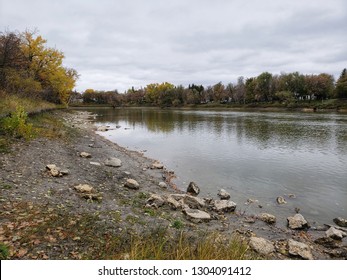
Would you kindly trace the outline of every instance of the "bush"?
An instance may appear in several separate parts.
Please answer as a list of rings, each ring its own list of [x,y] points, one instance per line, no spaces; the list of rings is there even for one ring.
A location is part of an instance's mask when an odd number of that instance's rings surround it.
[[[1,127],[4,132],[9,134],[14,137],[19,138],[23,138],[28,139],[32,138],[33,134],[33,128],[31,123],[27,123],[27,119],[28,115],[22,106],[18,106],[16,110],[12,113],[11,113],[9,117],[5,117],[1,122]]]

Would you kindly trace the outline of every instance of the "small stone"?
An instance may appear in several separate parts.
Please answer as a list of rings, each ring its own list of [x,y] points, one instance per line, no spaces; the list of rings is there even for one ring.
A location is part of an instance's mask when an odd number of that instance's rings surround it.
[[[166,200],[166,201],[170,206],[171,208],[175,210],[179,208],[181,205],[177,200],[172,197],[172,195],[169,195]]]
[[[273,243],[270,241],[266,239],[259,237],[252,237],[250,238],[250,242],[249,244],[252,249],[261,254],[266,255],[270,254],[270,253],[274,252],[275,249]]]
[[[101,126],[97,128],[97,132],[98,131],[104,132],[109,130],[110,129],[106,126]]]
[[[288,227],[291,229],[300,229],[309,228],[308,223],[305,219],[301,214],[297,214],[292,217],[288,217],[287,219],[288,223]]]
[[[101,166],[101,163],[97,162],[90,162],[91,165],[97,166]]]
[[[158,162],[156,162],[152,164],[151,169],[163,169],[164,167],[164,165]]]
[[[46,169],[50,170],[53,169],[57,169],[57,166],[54,164],[48,164],[47,166],[46,164]]]
[[[278,204],[286,204],[287,203],[285,199],[281,196],[279,196],[279,198],[278,196],[276,200]]]
[[[75,190],[81,193],[92,193],[94,190],[95,189],[91,186],[87,184],[80,184],[76,186],[74,186],[74,188]]]
[[[202,208],[206,205],[204,200],[200,198],[189,195],[184,195],[183,200],[183,202],[189,206],[191,208]]]
[[[313,260],[313,257],[310,249],[308,245],[304,244],[305,243],[298,242],[292,239],[290,239],[289,238],[288,243],[289,254],[295,256],[299,256],[304,259],[311,260]]]
[[[186,214],[187,219],[191,220],[192,222],[196,222],[209,221],[211,218],[210,214],[209,214],[206,212],[196,209],[185,209],[184,212],[185,216]]]
[[[91,154],[86,152],[81,152],[80,155],[80,157],[85,158],[91,158]]]
[[[127,179],[126,184],[125,182],[124,186],[130,189],[138,190],[140,186],[139,187],[139,183],[136,180],[132,179]]]
[[[164,189],[166,189],[168,187],[166,183],[164,182],[159,182],[158,186],[159,184],[159,188],[160,187]]]
[[[152,194],[148,200],[147,200],[146,204],[152,207],[158,208],[162,206],[163,204],[164,206],[165,201],[161,196],[156,194]]]
[[[200,193],[200,189],[195,182],[190,182],[187,189],[187,193],[194,195],[198,195]]]
[[[276,217],[274,215],[266,213],[262,213],[259,215],[259,219],[266,223],[271,224],[277,223],[276,222]]]
[[[105,161],[105,165],[107,166],[114,167],[120,167],[122,165],[122,161],[120,159],[116,158],[112,157],[114,158],[110,158]]]
[[[214,209],[218,212],[233,212],[237,206],[235,202],[231,201],[223,200],[216,200],[214,203]]]
[[[56,168],[52,168],[51,170],[50,168],[50,172],[53,177],[57,177],[61,176],[61,175],[60,171]]]
[[[61,171],[60,169],[60,173],[63,175],[68,175],[70,173],[69,170],[65,169],[62,169]]]
[[[226,200],[230,199],[231,196],[230,195],[227,191],[226,193],[226,190],[222,189],[220,189],[218,193],[218,196],[221,198],[219,199]]]
[[[341,227],[347,227],[347,220],[340,217],[336,218],[333,219],[333,220],[335,224]]]
[[[341,240],[342,238],[346,236],[346,232],[345,234],[344,232],[333,227],[330,227],[325,233],[327,237],[337,240]]]

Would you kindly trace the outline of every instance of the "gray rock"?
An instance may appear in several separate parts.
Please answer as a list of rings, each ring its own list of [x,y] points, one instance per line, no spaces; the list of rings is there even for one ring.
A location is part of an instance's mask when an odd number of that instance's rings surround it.
[[[151,207],[158,208],[164,205],[165,203],[165,202],[164,198],[159,195],[155,194],[152,194],[147,201],[146,204]]]
[[[81,152],[80,155],[80,157],[85,158],[91,158],[91,154],[86,152]]]
[[[226,193],[226,190],[222,189],[220,189],[218,193],[218,196],[221,198],[219,199],[226,200],[230,199],[231,196],[230,195],[227,191]]]
[[[94,188],[91,186],[87,184],[81,184],[74,186],[74,188],[77,192],[84,193],[90,193],[94,192]]]
[[[159,182],[158,186],[159,184],[159,188],[160,187],[164,189],[166,189],[168,187],[166,183],[164,182]]]
[[[288,248],[289,254],[295,256],[299,256],[304,259],[311,260],[313,260],[313,257],[310,249],[308,245],[304,244],[305,243],[298,242],[292,239],[289,239],[288,242]]]
[[[276,223],[276,217],[274,215],[266,213],[261,213],[258,218],[264,222],[269,224],[273,224]]]
[[[101,163],[97,162],[90,162],[91,165],[97,166],[101,166]]]
[[[226,200],[218,200],[214,201],[214,209],[218,212],[231,212],[235,210],[236,206],[237,206],[235,202]]]
[[[63,175],[68,175],[70,173],[68,169],[62,169],[61,171],[60,169],[60,173]]]
[[[347,234],[344,232],[333,227],[331,227],[325,232],[326,236],[326,237],[331,238],[336,240],[340,240],[346,236]]]
[[[194,195],[198,195],[200,193],[200,189],[195,182],[190,182],[187,189],[187,193]]]
[[[98,131],[104,132],[109,130],[109,127],[105,126],[101,126],[97,128],[97,132]]]
[[[285,199],[281,196],[279,196],[279,198],[278,196],[276,200],[278,204],[286,204],[287,203]]]
[[[151,169],[163,169],[164,167],[164,165],[158,162],[156,162],[152,164]]]
[[[297,214],[292,217],[288,217],[287,219],[288,223],[288,227],[291,229],[300,229],[309,228],[308,223],[305,219],[301,214]]]
[[[333,219],[334,223],[341,227],[347,227],[347,220],[340,217],[336,218]]]
[[[250,240],[249,244],[252,249],[261,254],[266,255],[270,254],[270,253],[274,252],[275,249],[273,243],[270,241],[266,239],[259,237],[251,237]]]
[[[193,222],[197,222],[196,223],[205,221],[209,221],[211,218],[210,214],[206,212],[196,209],[186,209],[185,208],[184,213],[186,216],[186,218]]]
[[[172,195],[169,195],[166,200],[166,201],[171,208],[175,210],[181,207],[182,206],[180,202],[178,202],[175,198],[174,199]]]
[[[48,164],[47,166],[46,164],[46,169],[50,170],[53,169],[57,169],[58,167],[54,164]]]
[[[184,195],[183,200],[183,202],[189,206],[190,208],[194,208],[194,209],[198,208],[202,208],[206,206],[205,201],[203,199],[189,195]]]
[[[136,180],[132,179],[127,179],[124,185],[126,187],[130,189],[137,190],[138,190],[140,186],[138,182]]]
[[[115,157],[108,159],[105,161],[105,165],[107,166],[114,167],[120,167],[122,164],[121,160],[117,158],[113,158]]]

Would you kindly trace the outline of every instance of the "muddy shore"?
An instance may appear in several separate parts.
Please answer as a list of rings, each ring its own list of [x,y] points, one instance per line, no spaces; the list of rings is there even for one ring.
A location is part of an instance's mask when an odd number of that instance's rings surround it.
[[[219,232],[227,236],[237,234],[248,242],[254,237],[261,237],[274,247],[267,254],[251,245],[262,257],[269,259],[298,259],[307,258],[305,254],[294,254],[290,249],[288,240],[293,240],[308,246],[304,249],[310,252],[310,259],[347,259],[347,238],[336,240],[325,237],[329,226],[320,225],[298,230],[278,226],[274,223],[269,223],[257,217],[251,217],[239,212],[237,208],[230,212],[217,211],[211,206],[214,202],[205,200],[206,206],[196,207],[210,215],[208,221],[195,220],[189,219],[183,206],[173,207],[165,200],[172,194],[183,194],[169,183],[174,172],[152,165],[158,161],[145,157],[139,153],[125,149],[109,141],[95,133],[96,128],[91,121],[93,117],[89,112],[80,111],[56,111],[51,113],[56,118],[62,119],[69,131],[61,130],[62,137],[57,139],[39,138],[27,142],[21,141],[12,145],[10,153],[0,154],[0,226],[0,241],[10,246],[13,258],[36,259],[72,258],[71,255],[65,255],[61,252],[64,248],[41,255],[33,253],[35,245],[19,254],[19,247],[25,242],[9,234],[12,208],[19,203],[26,203],[30,206],[43,205],[53,213],[59,209],[75,214],[98,213],[102,222],[112,229],[112,234],[116,235],[126,231],[141,232],[156,225],[171,228],[174,221],[180,221],[183,230],[193,233],[197,231]],[[75,187],[82,184],[87,184],[93,188],[91,194],[81,194]],[[121,162],[120,166],[116,167],[104,165],[109,158],[118,158]],[[153,194],[163,198],[163,203],[152,204],[147,201]],[[132,189],[125,186],[128,179],[136,180],[140,187]],[[54,176],[46,165],[55,165],[60,173]],[[42,248],[43,241],[39,241],[36,246]],[[82,152],[88,153],[86,157],[81,156]],[[71,136],[65,138],[67,132]],[[243,203],[235,200],[236,204]]]

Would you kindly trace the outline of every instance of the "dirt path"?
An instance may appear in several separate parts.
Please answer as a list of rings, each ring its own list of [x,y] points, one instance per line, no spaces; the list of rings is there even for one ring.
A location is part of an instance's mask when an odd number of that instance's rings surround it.
[[[267,238],[274,246],[274,250],[264,257],[273,259],[302,258],[288,253],[288,239],[293,239],[309,245],[314,259],[346,258],[347,251],[345,242],[328,241],[321,245],[314,243],[316,239],[324,236],[324,231],[295,231],[269,224],[252,217],[247,217],[236,211],[232,213],[215,212],[210,206],[206,206],[203,210],[211,214],[212,219],[208,222],[198,223],[188,220],[182,209],[173,210],[165,199],[171,194],[177,192],[168,185],[167,189],[158,185],[171,176],[165,169],[151,168],[155,161],[147,158],[136,152],[129,151],[103,138],[95,133],[95,128],[90,120],[93,116],[86,112],[52,112],[56,118],[63,120],[67,128],[62,129],[60,138],[40,138],[27,142],[13,143],[11,153],[0,155],[0,243],[9,248],[8,259],[68,259],[91,258],[108,258],[101,252],[95,256],[95,248],[91,250],[90,243],[99,231],[103,239],[132,232],[142,233],[159,225],[174,231],[181,230],[192,233],[200,231],[217,231],[229,236],[236,232],[247,240],[253,236]],[[153,193],[163,198],[163,205],[145,206]],[[81,184],[87,184],[94,188],[91,193],[79,193],[74,187]],[[121,159],[121,167],[106,166],[105,161],[111,158]],[[134,190],[124,186],[128,179],[137,180],[140,189]],[[56,178],[46,166],[52,164],[56,165],[59,173]],[[81,152],[87,152],[91,157],[85,158],[80,156]]]

